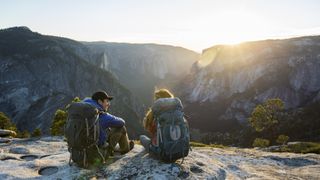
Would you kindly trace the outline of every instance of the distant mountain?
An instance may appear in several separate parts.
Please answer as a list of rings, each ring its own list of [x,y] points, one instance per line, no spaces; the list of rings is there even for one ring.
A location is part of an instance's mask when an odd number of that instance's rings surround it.
[[[186,112],[189,116],[191,127],[209,131],[230,131],[233,129],[238,129],[247,124],[247,119],[256,105],[261,103],[270,98],[279,98],[283,100],[288,111],[292,111],[311,106],[320,101],[320,36],[312,36],[281,40],[269,40],[243,43],[238,45],[229,46],[225,45],[220,45],[204,50],[199,61],[194,64],[190,73],[177,88],[184,90],[181,94],[186,104]],[[308,126],[310,131],[320,130],[320,116],[314,115]]]
[[[183,48],[165,45],[149,44],[137,44],[119,43],[97,42],[82,42],[93,51],[96,56],[93,63],[100,67],[109,71],[114,74],[121,83],[141,99],[142,99],[145,104],[149,106],[153,99],[154,87],[161,87],[172,88],[184,77],[188,74],[192,65],[199,58],[199,54]]]
[[[17,27],[0,30],[0,110],[7,114],[17,125],[19,129],[31,131],[39,126],[47,134],[55,112],[59,108],[64,108],[76,96],[83,98],[89,96],[94,92],[100,89],[105,90],[115,97],[112,103],[111,112],[126,119],[130,134],[138,134],[143,129],[140,123],[144,110],[138,99],[135,98],[130,91],[120,84],[111,73],[88,62],[94,61],[95,55],[83,44],[69,39],[51,36],[45,36],[31,31],[25,27]]]

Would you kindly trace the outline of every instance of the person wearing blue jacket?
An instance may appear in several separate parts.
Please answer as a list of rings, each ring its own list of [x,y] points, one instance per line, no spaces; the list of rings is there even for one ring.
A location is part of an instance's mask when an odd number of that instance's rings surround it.
[[[105,91],[98,91],[93,94],[91,98],[87,98],[82,101],[85,103],[87,103],[95,107],[99,110],[100,135],[99,137],[98,146],[103,149],[107,147],[108,155],[113,155],[114,150],[115,146],[119,143],[120,150],[118,150],[122,155],[128,152],[134,147],[134,142],[129,140],[127,132],[125,125],[125,121],[121,118],[110,114],[107,112],[110,105],[110,101],[114,98],[108,95]]]

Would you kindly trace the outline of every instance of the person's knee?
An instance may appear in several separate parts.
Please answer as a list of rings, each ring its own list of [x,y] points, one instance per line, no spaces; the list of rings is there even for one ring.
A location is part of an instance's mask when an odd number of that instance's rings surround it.
[[[123,133],[127,133],[127,130],[125,126],[124,125],[121,129],[121,130]]]
[[[151,151],[150,150],[151,141],[149,137],[148,139],[148,137],[144,135],[140,135],[140,139],[139,137],[141,145],[144,147],[147,152]]]
[[[127,132],[127,130],[125,126],[120,127],[122,128],[118,128],[118,131],[122,134],[126,134]]]
[[[127,133],[127,130],[125,126],[121,126],[123,127],[114,128],[113,127],[111,131],[113,132],[111,133],[119,133],[123,134]]]
[[[140,138],[138,139],[142,140],[149,139],[146,135],[140,135]]]

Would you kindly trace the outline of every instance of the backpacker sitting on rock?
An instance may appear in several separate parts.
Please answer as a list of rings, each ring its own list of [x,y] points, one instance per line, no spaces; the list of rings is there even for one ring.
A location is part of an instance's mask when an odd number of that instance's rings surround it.
[[[68,110],[68,119],[65,128],[65,135],[67,139],[68,147],[71,156],[70,157],[75,163],[81,167],[87,167],[90,165],[94,165],[103,163],[109,155],[113,155],[115,146],[119,143],[119,150],[122,155],[130,151],[134,147],[134,142],[129,140],[125,126],[125,122],[122,118],[111,115],[107,111],[110,105],[110,102],[113,98],[103,91],[100,91],[93,94],[91,98],[87,98],[80,102],[71,104]]]
[[[142,145],[143,145],[147,152],[150,152],[155,155],[162,160],[168,162],[172,162],[180,158],[183,158],[187,156],[190,148],[189,143],[190,140],[188,123],[184,117],[183,109],[182,104],[179,98],[175,98],[167,89],[161,89],[155,92],[155,101],[152,107],[146,114],[144,121],[144,128],[151,133],[151,139],[144,135],[140,135],[140,141]]]

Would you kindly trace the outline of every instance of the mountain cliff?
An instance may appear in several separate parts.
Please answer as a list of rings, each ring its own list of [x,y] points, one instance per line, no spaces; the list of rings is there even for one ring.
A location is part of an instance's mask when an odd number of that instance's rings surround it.
[[[47,134],[55,112],[58,108],[64,108],[76,96],[83,98],[89,96],[94,92],[100,89],[105,90],[116,98],[112,101],[111,112],[124,118],[127,122],[130,134],[135,134],[141,131],[140,121],[144,110],[138,100],[124,87],[118,82],[111,73],[96,66],[88,62],[94,58],[91,52],[86,46],[79,42],[64,38],[43,35],[31,31],[25,27],[17,27],[0,30],[0,110],[9,116],[17,125],[20,130],[27,130],[32,131],[39,126]]]
[[[137,44],[119,43],[97,42],[84,42],[84,44],[90,48],[97,58],[94,59],[93,64],[94,64],[113,73],[121,83],[141,99],[146,105],[150,105],[152,101],[155,86],[160,87],[172,88],[178,82],[189,73],[189,71],[192,65],[198,59],[199,54],[183,48],[165,45],[149,44]]]
[[[212,131],[229,131],[234,128],[238,128],[247,123],[247,119],[256,105],[261,103],[270,98],[279,98],[284,101],[286,110],[294,110],[308,106],[319,101],[320,91],[320,36],[312,36],[280,40],[269,40],[243,43],[238,45],[218,45],[204,50],[199,60],[193,65],[190,73],[179,88],[184,90],[181,94],[187,105],[186,110],[190,117],[191,127]],[[320,126],[317,122],[314,126]]]

